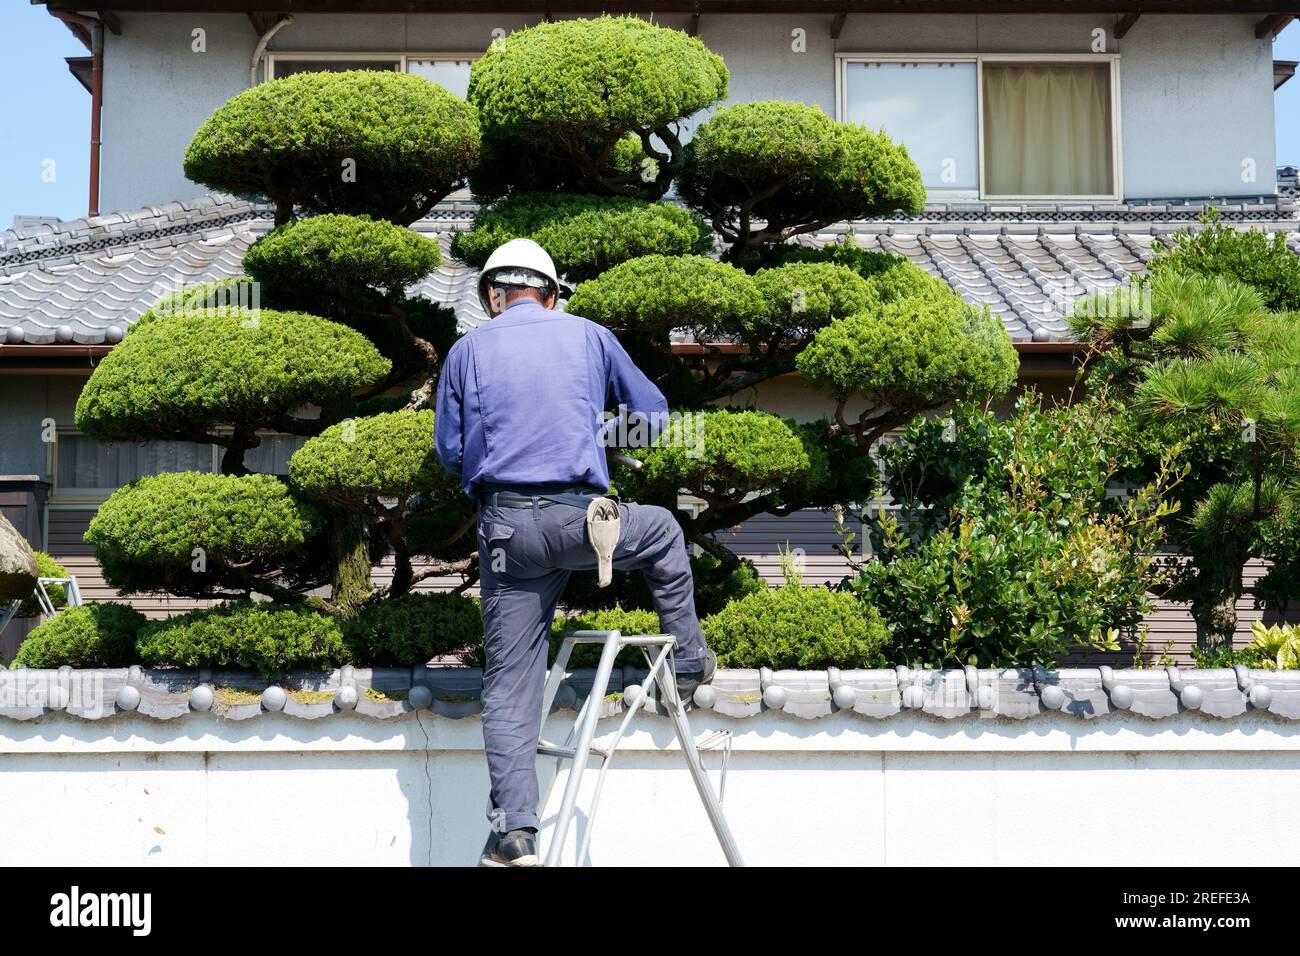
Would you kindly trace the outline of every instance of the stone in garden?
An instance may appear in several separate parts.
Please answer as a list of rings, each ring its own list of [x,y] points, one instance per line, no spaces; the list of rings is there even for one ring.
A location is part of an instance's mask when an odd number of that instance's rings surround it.
[[[32,596],[37,580],[37,569],[34,556],[28,543],[5,517],[0,513],[0,603]]]

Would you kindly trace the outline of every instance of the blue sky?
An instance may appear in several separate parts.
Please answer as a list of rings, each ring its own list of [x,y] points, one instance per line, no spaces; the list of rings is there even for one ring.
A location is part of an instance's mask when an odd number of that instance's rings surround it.
[[[4,0],[0,8],[0,88],[7,92],[0,104],[0,228],[8,228],[15,214],[53,215],[63,219],[76,218],[86,213],[88,173],[89,96],[68,71],[63,57],[85,55],[85,50],[66,28],[47,14],[44,7],[30,5],[26,0]],[[1279,164],[1300,165],[1300,77],[1278,91],[1276,106]],[[1300,60],[1300,24],[1292,23],[1275,42],[1275,58]],[[53,160],[53,182],[42,180]]]

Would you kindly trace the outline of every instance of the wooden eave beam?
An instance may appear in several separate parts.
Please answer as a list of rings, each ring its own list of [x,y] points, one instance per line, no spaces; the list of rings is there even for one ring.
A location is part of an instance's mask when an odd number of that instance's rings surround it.
[[[837,40],[840,38],[843,28],[847,20],[848,12],[839,12],[835,17],[832,22],[830,33],[831,38]]]
[[[1133,12],[1123,15],[1117,22],[1114,29],[1114,35],[1115,39],[1123,39],[1135,24],[1141,16],[1140,12]]]

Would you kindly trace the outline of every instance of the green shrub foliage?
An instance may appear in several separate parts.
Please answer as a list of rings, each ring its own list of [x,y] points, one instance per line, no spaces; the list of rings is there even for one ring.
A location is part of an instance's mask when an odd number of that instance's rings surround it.
[[[306,442],[290,459],[289,472],[292,483],[312,496],[336,504],[361,510],[380,498],[397,499],[399,508],[418,495],[438,495],[450,498],[459,493],[459,486],[438,462],[433,445],[434,414],[432,410],[393,412],[342,421]]]
[[[267,675],[290,668],[328,668],[344,663],[347,659],[340,622],[336,616],[300,607],[238,600],[165,620],[149,622],[139,630],[137,651],[145,664],[156,666],[247,668]]]
[[[65,578],[69,576],[69,572],[51,556],[41,551],[32,551],[36,564],[38,577],[47,578]],[[64,585],[49,584],[45,586],[47,595],[56,610],[66,606],[66,589]],[[16,616],[25,618],[36,617],[43,613],[34,593],[19,606]]]
[[[892,143],[886,136],[854,124],[834,122],[817,107],[784,100],[736,104],[719,110],[697,130],[686,151],[686,166],[679,189],[686,202],[710,220],[715,230],[731,245],[735,261],[751,261],[761,244],[784,241],[794,235],[815,231],[835,222],[901,212],[915,215],[924,208],[925,194],[919,171],[903,147]]]
[[[323,525],[318,511],[296,498],[279,478],[263,475],[227,476],[185,471],[138,478],[114,492],[95,514],[86,533],[109,583],[127,593],[169,590],[179,594],[204,595],[226,588],[237,590],[258,589],[260,574],[281,560],[302,553]]]
[[[588,190],[656,199],[664,193],[683,162],[675,124],[726,96],[728,75],[724,63],[696,38],[634,18],[602,17],[545,23],[514,32],[492,46],[472,67],[467,100],[476,107],[493,167],[489,181],[496,186],[522,178],[529,188],[546,188],[536,175],[538,165],[552,169],[559,186],[585,180]],[[627,144],[644,144],[635,162]]]
[[[436,657],[456,655],[469,665],[481,664],[483,651],[483,632],[480,607],[476,600],[454,593],[419,594],[409,593],[397,598],[370,601],[345,623],[344,639],[353,659],[374,666],[411,666],[423,664]]]
[[[136,646],[136,635],[146,622],[144,615],[125,604],[111,603],[85,604],[64,610],[31,631],[21,644],[12,666],[16,668],[57,668],[63,666],[90,668],[127,666],[139,662]]]
[[[625,635],[651,635],[660,633],[658,616],[652,610],[626,609],[616,606],[555,620],[552,627],[548,664],[553,664],[565,634],[586,630],[618,630]],[[603,648],[600,644],[576,644],[571,654],[568,667],[595,667],[599,662]],[[615,659],[618,665],[646,667],[644,654],[636,647],[624,647]]]
[[[103,359],[80,394],[74,415],[78,429],[102,441],[137,441],[144,437],[222,443],[228,440],[213,432],[218,425],[247,430],[270,424],[303,404],[344,401],[357,389],[384,376],[391,365],[364,336],[343,326],[308,314],[261,309],[255,312],[217,309],[148,318]]]
[[[696,613],[701,618],[719,610],[729,602],[766,587],[752,563],[742,560],[724,565],[716,556],[704,553],[690,556],[690,564],[694,587]],[[615,569],[611,584],[604,588],[598,587],[596,571],[579,571],[572,574],[560,601],[563,607],[590,610],[606,610],[617,606],[632,610],[653,610],[653,605],[648,587],[641,571],[622,571]]]
[[[464,180],[479,156],[480,134],[474,112],[466,103],[424,78],[408,73],[363,70],[334,73],[303,73],[264,83],[238,94],[216,110],[197,131],[184,156],[185,176],[216,189],[250,197],[266,197],[276,204],[278,223],[287,222],[295,203],[317,212],[362,213],[405,225],[420,218]]]
[[[1111,410],[1083,404],[1066,410],[1042,410],[1032,398],[1024,398],[1008,420],[963,404],[947,419],[915,419],[899,442],[881,450],[887,488],[900,510],[897,517],[886,514],[867,523],[876,559],[864,563],[853,586],[864,600],[879,609],[891,628],[890,660],[912,666],[952,667],[970,664],[982,667],[1053,666],[1070,650],[1118,650],[1120,636],[1133,637],[1163,576],[1155,554],[1163,538],[1161,523],[1171,510],[1163,498],[1177,478],[1167,471],[1123,501],[1108,497],[1107,484],[1120,470],[1122,418]]]
[[[410,229],[364,216],[320,215],[282,225],[258,239],[245,254],[243,264],[249,275],[285,296],[301,293],[320,295],[322,291],[342,298],[357,290],[371,290],[398,299],[405,289],[429,275],[442,262],[439,243]]]
[[[1177,233],[1168,241],[1156,239],[1157,253],[1149,265],[1153,274],[1187,272],[1207,276],[1220,276],[1243,283],[1258,292],[1267,308],[1274,311],[1300,311],[1300,257],[1289,249],[1286,232],[1277,232],[1270,236],[1254,229],[1238,230],[1222,222],[1216,211],[1204,217],[1200,228]]]
[[[590,280],[617,264],[646,255],[676,256],[709,252],[712,242],[708,227],[700,219],[680,207],[663,203],[650,203],[630,198],[574,194],[527,193],[510,198],[478,212],[471,230],[454,235],[451,248],[453,256],[479,269],[497,247],[513,238],[526,237],[537,241],[552,257],[559,272],[571,282]]]
[[[733,602],[701,622],[708,645],[718,654],[720,666],[737,668],[822,669],[832,666],[847,668],[884,666],[883,652],[889,633],[875,610],[847,593],[816,587],[792,585],[764,590]]]

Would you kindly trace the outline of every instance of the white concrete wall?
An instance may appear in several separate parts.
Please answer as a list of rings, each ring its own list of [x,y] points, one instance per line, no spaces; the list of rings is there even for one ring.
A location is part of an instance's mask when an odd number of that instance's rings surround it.
[[[1123,41],[1108,40],[1108,50],[1120,52],[1125,186],[1129,197],[1255,195],[1274,191],[1274,134],[1271,43],[1253,38],[1253,16],[1176,17],[1143,16]],[[104,211],[122,210],[188,197],[202,191],[181,175],[181,156],[192,134],[211,111],[248,85],[249,62],[257,37],[244,15],[134,14],[122,14],[123,34],[106,37],[103,192]],[[1092,28],[1112,26],[1108,18],[1085,16],[850,16],[838,41],[831,38],[831,15],[704,16],[700,37],[728,61],[732,101],[782,98],[814,103],[834,113],[835,52],[989,53],[993,52],[1088,53]],[[406,16],[304,15],[276,36],[271,51],[473,52],[487,47],[494,28],[514,30],[531,21],[515,16],[422,14]],[[1241,182],[1242,160],[1256,160],[1257,183]],[[806,53],[791,50],[791,31],[806,30]],[[206,52],[192,52],[192,30],[206,30]],[[659,18],[666,26],[685,27],[685,16]]]
[[[747,862],[756,865],[1280,865],[1300,859],[1300,828],[1291,823],[1300,777],[1300,723],[1254,712],[1231,721],[1190,714],[1154,721],[1126,713],[1088,722],[1052,713],[1023,722],[977,717],[950,722],[909,714],[878,721],[847,713],[812,721],[771,713],[741,721],[696,712],[694,733],[729,727],[736,735],[724,806]],[[236,723],[202,714],[162,723],[130,714],[94,723],[60,716],[0,726],[0,865],[464,865],[473,863],[485,834],[486,775],[478,720],[448,720],[425,713],[385,721],[339,714],[312,722],[271,714]],[[667,721],[652,718],[612,767],[593,835],[589,864],[714,865],[723,862],[684,768],[665,748],[672,739]]]

